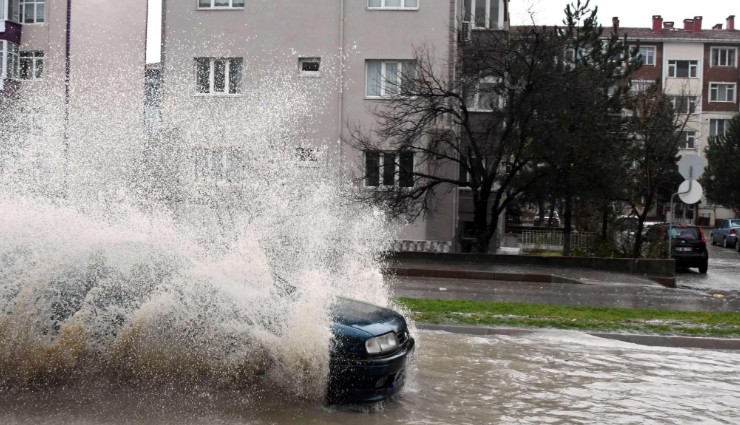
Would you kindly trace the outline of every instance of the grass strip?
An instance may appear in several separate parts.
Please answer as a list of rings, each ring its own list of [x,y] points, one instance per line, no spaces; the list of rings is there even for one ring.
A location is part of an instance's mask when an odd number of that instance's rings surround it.
[[[397,298],[397,302],[411,312],[417,322],[441,324],[460,324],[510,327],[567,329],[584,331],[715,337],[740,337],[740,312],[695,312],[606,308],[575,307],[518,303],[462,300],[437,300],[431,299]]]

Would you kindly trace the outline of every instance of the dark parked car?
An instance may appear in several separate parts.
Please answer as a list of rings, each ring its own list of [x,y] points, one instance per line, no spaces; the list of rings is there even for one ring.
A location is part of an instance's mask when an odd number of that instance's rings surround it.
[[[731,247],[737,247],[738,243],[738,233],[740,233],[740,219],[730,219],[726,220],[719,220],[716,227],[711,234],[711,241],[712,245],[719,244],[726,248]]]
[[[327,402],[331,404],[342,403],[369,403],[382,401],[399,391],[405,382],[407,365],[413,354],[416,342],[409,333],[406,321],[403,316],[393,310],[354,300],[340,298],[334,305],[331,312],[332,318],[333,345],[330,356],[330,371],[327,395]]]
[[[677,268],[698,268],[700,273],[706,273],[708,268],[708,254],[705,237],[701,227],[693,225],[674,225],[670,227],[666,222],[652,226],[648,231],[647,238],[651,243],[667,243],[668,239],[668,233],[670,233],[671,243],[671,257],[675,259]]]

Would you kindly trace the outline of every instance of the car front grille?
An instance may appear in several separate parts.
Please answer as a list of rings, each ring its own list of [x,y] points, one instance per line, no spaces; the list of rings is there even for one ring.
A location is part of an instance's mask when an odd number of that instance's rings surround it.
[[[409,337],[409,334],[407,330],[404,330],[397,334],[398,344],[401,345],[405,344]]]

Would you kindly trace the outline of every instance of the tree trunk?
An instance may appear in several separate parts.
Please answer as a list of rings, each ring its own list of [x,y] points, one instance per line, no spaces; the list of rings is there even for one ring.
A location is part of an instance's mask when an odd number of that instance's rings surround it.
[[[571,242],[572,220],[572,215],[573,191],[571,185],[568,183],[566,187],[564,203],[564,228],[563,249],[562,256],[570,256],[571,252]]]

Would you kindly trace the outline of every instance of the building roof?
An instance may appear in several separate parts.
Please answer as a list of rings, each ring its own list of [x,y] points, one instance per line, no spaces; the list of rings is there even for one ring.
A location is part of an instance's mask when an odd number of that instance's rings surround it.
[[[704,29],[699,32],[687,31],[680,28],[668,29],[664,28],[660,30],[660,33],[654,33],[651,28],[637,27],[624,27],[617,30],[621,38],[627,35],[628,39],[635,39],[657,41],[693,41],[698,42],[717,41],[735,43],[740,43],[740,31],[736,30],[718,29],[719,30],[709,29]],[[611,32],[611,28],[604,27],[605,34]]]

